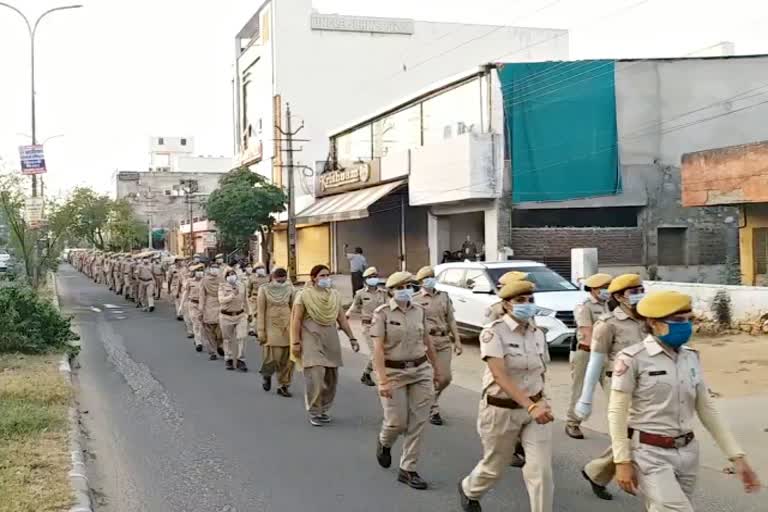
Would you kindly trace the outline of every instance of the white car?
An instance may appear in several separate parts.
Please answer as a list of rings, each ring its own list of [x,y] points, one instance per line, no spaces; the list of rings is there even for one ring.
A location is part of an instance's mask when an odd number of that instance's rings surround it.
[[[551,350],[569,349],[575,336],[574,308],[588,296],[575,285],[541,263],[529,261],[477,262],[462,262],[441,264],[435,267],[435,274],[438,282],[437,288],[448,293],[454,305],[456,320],[463,335],[477,336],[487,322],[486,313],[488,308],[500,300],[495,293],[499,277],[510,271],[520,271],[528,274],[528,279],[536,285],[534,300],[540,310],[535,320],[537,325],[545,332],[547,342]]]

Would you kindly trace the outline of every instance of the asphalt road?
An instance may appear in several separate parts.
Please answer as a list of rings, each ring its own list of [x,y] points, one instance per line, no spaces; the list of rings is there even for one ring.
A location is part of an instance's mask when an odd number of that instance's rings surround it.
[[[432,485],[429,491],[414,491],[396,482],[395,469],[383,470],[375,463],[375,442],[382,413],[375,391],[358,383],[365,357],[346,350],[332,426],[319,428],[308,425],[303,406],[301,373],[295,376],[294,398],[286,399],[260,389],[258,346],[251,342],[248,360],[252,371],[246,374],[226,372],[223,365],[195,352],[168,304],[162,300],[153,314],[144,313],[66,265],[58,273],[58,289],[63,310],[72,314],[82,338],[79,399],[90,452],[89,475],[98,499],[98,512],[337,512],[458,511],[455,484],[476,464],[481,450],[475,427],[478,393],[454,385],[443,394],[442,407],[447,426],[427,428],[420,473]],[[614,502],[602,502],[593,496],[578,473],[583,463],[605,447],[608,438],[594,433],[585,441],[569,440],[558,421],[555,428],[555,510],[564,512],[643,511],[641,501],[616,490]],[[734,478],[702,468],[696,502],[698,512],[765,511],[765,497],[745,497]],[[511,469],[482,503],[486,511],[527,510],[527,496],[519,470]],[[399,444],[392,451],[397,461]]]

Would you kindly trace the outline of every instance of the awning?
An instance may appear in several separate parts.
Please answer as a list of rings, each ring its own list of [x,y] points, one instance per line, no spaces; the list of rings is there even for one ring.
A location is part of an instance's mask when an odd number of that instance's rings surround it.
[[[339,221],[344,221],[365,218],[369,216],[368,207],[380,199],[404,184],[405,180],[397,181],[363,189],[326,197],[319,199],[296,216],[296,222],[303,224],[315,224]]]

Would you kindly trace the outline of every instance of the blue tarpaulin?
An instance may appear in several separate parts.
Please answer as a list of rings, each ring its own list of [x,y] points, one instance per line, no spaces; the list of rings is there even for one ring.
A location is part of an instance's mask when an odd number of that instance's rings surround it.
[[[539,201],[555,201],[616,194],[621,190],[617,137],[614,68],[614,61],[590,60],[590,61],[505,64],[498,69],[503,95],[506,129],[512,164],[513,202]]]

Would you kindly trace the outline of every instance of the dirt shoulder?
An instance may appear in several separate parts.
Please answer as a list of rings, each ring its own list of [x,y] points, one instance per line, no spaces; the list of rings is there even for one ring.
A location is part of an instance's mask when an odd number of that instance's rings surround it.
[[[692,346],[700,352],[705,375],[709,388],[721,398],[733,398],[764,394],[768,391],[768,336],[753,336],[743,333],[721,335],[714,337],[698,337],[693,340]]]
[[[68,445],[68,410],[72,397],[72,390],[67,378],[58,371],[58,364],[62,356],[58,355],[34,356],[0,355],[0,497],[0,512],[57,512],[68,510],[72,503],[72,491],[68,475],[71,463]]]

